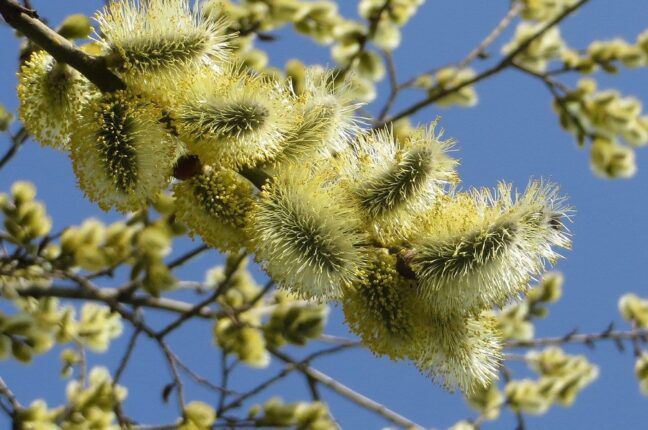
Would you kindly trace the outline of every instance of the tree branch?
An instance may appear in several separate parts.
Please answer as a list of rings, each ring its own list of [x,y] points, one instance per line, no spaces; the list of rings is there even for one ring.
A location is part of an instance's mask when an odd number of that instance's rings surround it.
[[[0,160],[0,170],[16,155],[18,151],[27,140],[29,136],[27,131],[23,125],[15,134],[11,136],[11,146]]]
[[[521,10],[523,6],[522,1],[519,0],[515,0],[504,17],[482,41],[479,45],[475,48],[462,60],[458,64],[458,68],[461,69],[466,67],[472,63],[476,58],[485,53],[485,51],[501,34],[511,23]]]
[[[366,409],[374,412],[393,423],[408,429],[423,429],[424,427],[393,411],[381,404],[355,391],[320,371],[296,360],[282,352],[275,350],[270,350],[271,353],[282,361],[293,365],[301,372],[337,393]]]
[[[191,308],[191,309],[183,314],[158,333],[160,339],[164,337],[174,330],[182,325],[187,320],[201,313],[203,309],[214,301],[229,288],[233,276],[246,256],[246,253],[241,253],[231,268],[215,290],[211,295]]]
[[[97,57],[89,55],[77,48],[74,44],[57,33],[38,19],[38,15],[36,11],[20,5],[12,0],[0,0],[0,14],[9,25],[23,34],[30,40],[46,51],[58,61],[69,65],[78,71],[105,93],[125,89],[125,85],[119,77],[109,70],[103,57]]]
[[[471,79],[467,80],[448,88],[443,89],[439,87],[433,94],[398,113],[385,121],[378,124],[375,128],[380,128],[386,125],[386,124],[411,115],[428,106],[438,100],[460,90],[465,87],[475,84],[503,70],[512,65],[516,56],[528,48],[528,46],[554,26],[558,24],[590,0],[581,0],[567,8],[560,14],[550,21],[545,24],[532,36],[527,39],[495,65],[481,72]]]
[[[614,331],[612,323],[607,329],[599,333],[579,334],[572,332],[560,337],[551,337],[526,340],[515,340],[506,342],[506,347],[511,348],[532,348],[548,346],[555,346],[567,344],[582,344],[591,347],[598,341],[603,341],[610,340],[616,343],[625,340],[630,340],[634,342],[637,340],[648,341],[648,328],[638,328],[626,331]]]

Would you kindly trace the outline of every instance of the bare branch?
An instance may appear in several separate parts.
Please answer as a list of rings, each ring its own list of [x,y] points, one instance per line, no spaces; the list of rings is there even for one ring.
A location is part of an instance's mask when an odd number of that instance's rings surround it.
[[[21,406],[14,394],[9,388],[3,379],[0,376],[0,394],[8,400],[13,410],[11,413],[12,417],[15,412],[21,408]]]
[[[17,133],[11,136],[11,146],[0,160],[0,169],[2,169],[17,153],[22,146],[27,140],[29,136],[28,132],[25,130],[24,126],[19,129]]]
[[[197,304],[191,309],[183,314],[158,333],[159,338],[163,338],[171,332],[181,326],[186,321],[194,316],[200,314],[205,307],[212,303],[229,288],[233,276],[246,256],[246,253],[241,253],[223,280],[209,297]]]
[[[475,48],[462,60],[458,64],[458,68],[461,69],[466,67],[472,63],[477,57],[484,54],[486,50],[501,34],[511,23],[520,12],[523,6],[521,1],[517,0],[512,4],[507,13],[502,19],[482,41],[479,45]]]
[[[207,245],[203,244],[175,259],[168,263],[169,270],[171,270],[181,266],[193,258],[210,249],[212,249]]]
[[[544,34],[550,29],[561,22],[570,15],[591,0],[581,0],[567,8],[560,14],[550,21],[545,24],[534,34],[530,37],[526,39],[515,49],[506,56],[497,64],[483,71],[472,78],[448,88],[440,88],[431,95],[396,114],[387,120],[378,124],[376,128],[382,127],[388,123],[411,115],[428,106],[438,100],[466,87],[477,83],[485,79],[498,73],[512,65],[516,56],[528,48],[529,45]]]
[[[292,364],[301,372],[316,380],[319,383],[366,409],[372,411],[393,423],[409,429],[423,429],[424,427],[393,411],[381,404],[355,391],[331,377],[316,369],[305,364],[298,362],[284,353],[276,350],[270,350],[271,353],[282,361]]]
[[[115,373],[113,379],[113,386],[118,383],[123,373],[124,372],[136,345],[137,340],[141,332],[139,329],[135,329],[132,334],[130,338],[124,355],[121,360]]]
[[[522,340],[511,340],[506,343],[506,347],[511,348],[534,348],[546,346],[555,346],[567,344],[578,344],[591,345],[595,342],[600,341],[618,341],[629,340],[633,341],[638,340],[645,342],[648,340],[648,328],[638,328],[626,331],[616,331],[608,329],[598,333],[580,334],[572,332],[564,336],[542,338],[520,341]]]

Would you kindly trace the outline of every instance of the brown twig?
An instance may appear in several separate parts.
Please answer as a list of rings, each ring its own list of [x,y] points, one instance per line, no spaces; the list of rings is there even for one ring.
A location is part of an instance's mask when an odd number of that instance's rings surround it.
[[[443,88],[439,87],[426,98],[403,110],[394,115],[390,118],[377,124],[376,128],[382,127],[389,123],[414,114],[438,100],[466,87],[477,83],[485,79],[498,73],[512,65],[516,56],[526,50],[530,44],[540,37],[553,27],[558,24],[590,0],[580,0],[566,9],[560,14],[550,21],[546,23],[534,34],[530,37],[526,39],[512,51],[495,65],[483,71],[472,78],[447,88]]]
[[[241,253],[231,268],[226,274],[225,279],[223,279],[213,293],[208,297],[194,306],[188,311],[182,314],[174,321],[159,332],[157,336],[163,338],[176,329],[181,326],[184,322],[201,313],[204,308],[215,301],[215,300],[229,288],[233,276],[246,256],[246,253]]]
[[[15,412],[21,408],[21,406],[13,392],[9,388],[3,379],[0,376],[0,395],[6,398],[11,406],[12,410],[7,412],[13,417],[15,414]]]
[[[389,112],[396,100],[400,90],[397,80],[396,72],[396,68],[394,63],[393,56],[390,51],[382,51],[383,56],[386,66],[388,74],[390,86],[390,93],[387,100],[385,104],[381,110],[377,118],[378,121],[383,121]]]
[[[11,136],[11,146],[0,160],[0,169],[2,169],[17,153],[22,146],[28,139],[29,135],[24,126],[23,126],[15,134]]]
[[[283,362],[292,364],[301,372],[316,380],[316,381],[342,396],[368,410],[372,411],[393,423],[408,429],[423,429],[424,427],[395,412],[383,405],[355,391],[320,371],[308,365],[301,363],[284,353],[276,350],[270,350],[272,354]]]
[[[284,378],[290,373],[298,368],[294,363],[288,363],[285,367],[275,375],[261,383],[255,387],[247,391],[226,405],[219,405],[217,415],[221,415],[222,413],[231,409],[239,407],[244,401],[258,394]],[[357,346],[357,344],[344,344],[314,352],[299,361],[299,364],[307,365],[316,358],[342,351],[351,347]],[[308,375],[304,375],[309,379],[309,385],[318,381]]]
[[[511,340],[506,343],[506,347],[511,348],[534,348],[548,346],[555,346],[567,344],[583,344],[587,346],[592,346],[595,342],[602,341],[610,341],[619,342],[625,340],[629,340],[638,339],[644,341],[648,340],[648,328],[641,328],[625,331],[612,330],[610,325],[606,330],[598,333],[579,334],[575,331],[559,337],[550,337],[527,340]]]
[[[171,270],[181,266],[193,258],[197,256],[210,249],[212,249],[207,245],[203,244],[184,254],[175,259],[168,263],[169,270]]]
[[[77,48],[74,44],[57,33],[38,19],[38,15],[35,10],[24,7],[12,0],[0,0],[0,13],[7,23],[50,54],[58,61],[69,65],[78,71],[105,93],[125,89],[125,84],[119,77],[109,70],[103,57],[97,57],[89,55]]]
[[[461,70],[471,64],[477,57],[484,54],[487,48],[494,42],[519,14],[523,7],[522,1],[516,0],[512,4],[505,16],[501,20],[493,29],[464,59],[459,62],[457,67]]]
[[[142,331],[136,328],[131,335],[127,347],[123,356],[119,363],[118,367],[114,374],[113,381],[113,386],[117,385],[130,360],[131,357],[137,342],[137,340],[141,332]]]

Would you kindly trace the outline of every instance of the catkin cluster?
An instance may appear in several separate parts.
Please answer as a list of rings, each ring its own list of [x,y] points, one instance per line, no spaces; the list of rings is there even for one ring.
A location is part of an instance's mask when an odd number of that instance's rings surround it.
[[[298,298],[341,301],[350,327],[373,352],[411,361],[448,387],[471,391],[488,384],[495,376],[502,355],[496,319],[487,313],[524,293],[530,280],[559,257],[554,248],[570,245],[563,221],[569,211],[554,185],[533,180],[521,194],[505,183],[494,189],[458,189],[457,161],[448,155],[453,143],[431,125],[427,127],[366,130],[355,113],[359,105],[350,79],[317,67],[293,70],[286,76],[261,73],[246,66],[227,34],[226,12],[192,10],[185,0],[151,0],[139,3],[130,0],[111,3],[96,15],[99,28],[94,47],[128,89],[103,94],[78,73],[42,52],[36,52],[20,71],[21,116],[26,126],[44,144],[69,151],[81,190],[102,208],[133,212],[157,201],[160,191],[173,187],[170,214],[210,245],[227,252],[247,248],[278,285]],[[266,342],[252,320],[247,328],[223,321],[215,326],[216,342],[243,360],[261,365],[268,357],[264,347],[242,350],[252,336]],[[121,244],[133,243],[128,232],[116,226],[113,234],[89,225],[92,236],[71,232],[66,240],[83,242],[102,266],[107,258],[118,262]],[[321,320],[321,311],[314,309],[312,318],[301,312],[302,323],[279,304],[274,319],[276,345],[310,336]],[[163,231],[137,232],[142,248],[154,244]],[[403,2],[393,22],[402,22],[417,2]],[[314,5],[301,26],[314,25],[321,14]],[[470,77],[451,74],[436,76],[450,85]],[[470,91],[445,102],[472,103],[475,97]],[[96,244],[110,242],[116,255],[106,255]],[[375,14],[373,2],[362,2],[365,15]],[[163,250],[151,252],[153,263]],[[49,92],[54,81],[59,92]],[[316,33],[316,27],[299,27]]]

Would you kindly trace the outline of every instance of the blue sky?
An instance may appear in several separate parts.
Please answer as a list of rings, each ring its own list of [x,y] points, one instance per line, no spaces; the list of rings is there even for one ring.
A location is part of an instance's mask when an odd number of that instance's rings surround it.
[[[414,116],[414,122],[426,123],[441,115],[440,125],[458,142],[459,171],[466,186],[491,186],[504,179],[523,189],[530,178],[546,178],[559,184],[577,211],[572,228],[574,247],[558,265],[566,280],[563,299],[551,309],[551,316],[538,324],[538,336],[564,334],[576,328],[584,332],[602,330],[613,320],[618,322],[617,299],[628,290],[648,297],[645,266],[648,261],[648,181],[648,150],[637,150],[639,173],[631,180],[607,181],[594,177],[589,170],[587,150],[578,149],[572,137],[561,130],[550,105],[552,99],[543,85],[516,71],[507,71],[477,85],[480,103],[473,109],[431,107]],[[426,426],[444,428],[461,419],[474,416],[459,395],[446,393],[406,363],[395,363],[359,349],[317,363],[317,367],[359,391]],[[504,14],[509,1],[439,0],[427,2],[404,30],[404,42],[395,54],[399,77],[402,81],[421,71],[459,59],[469,52]],[[642,428],[648,418],[647,398],[641,396],[633,374],[634,360],[630,353],[621,354],[611,345],[602,344],[592,353],[578,346],[569,351],[586,353],[601,367],[599,381],[585,390],[571,409],[553,408],[545,417],[527,419],[528,429],[577,429]],[[83,198],[76,185],[67,156],[41,147],[30,141],[7,167],[0,171],[0,190],[7,190],[15,179],[33,180],[55,223],[55,230],[93,216],[107,221],[117,218],[115,213],[104,213]],[[647,26],[648,5],[639,0],[594,0],[562,26],[564,38],[574,47],[583,48],[592,40],[621,36],[631,40]],[[130,388],[126,411],[150,423],[169,423],[176,415],[173,406],[161,407],[160,390],[169,380],[167,369],[155,346],[143,338],[123,381]],[[0,374],[24,404],[39,396],[55,406],[63,401],[65,383],[58,378],[58,354],[54,352],[36,359],[31,366],[0,362]],[[180,334],[171,337],[173,348],[192,366],[213,378],[217,374],[218,352],[211,344],[211,326],[203,323],[190,323]],[[266,45],[272,64],[281,65],[294,56],[307,63],[330,63],[328,51],[289,31],[279,31],[279,41]],[[15,110],[16,43],[8,26],[0,26],[0,103]],[[380,428],[387,423],[323,389],[336,418],[347,429]],[[70,13],[91,13],[103,2],[75,0],[32,0],[35,7],[54,24]],[[646,95],[648,73],[644,70],[624,71],[618,76],[597,75],[601,88],[615,87],[627,94]],[[213,251],[200,258],[180,274],[189,279],[201,280],[205,269],[221,262]],[[306,386],[300,378],[289,378],[276,389],[289,401],[307,397]],[[126,337],[116,342],[107,354],[90,356],[91,363],[105,363],[112,371],[126,344]],[[333,307],[327,332],[348,336],[339,309]],[[239,388],[254,385],[267,371],[250,370],[241,376]],[[209,400],[209,394],[189,384],[187,398]],[[344,0],[341,8],[346,16],[354,16],[357,2]],[[512,417],[506,417],[490,428],[514,428]],[[411,103],[417,95],[403,97],[400,107]],[[0,153],[10,144],[3,136],[0,140]],[[185,240],[180,249],[191,245]],[[2,416],[0,427],[7,425]]]

